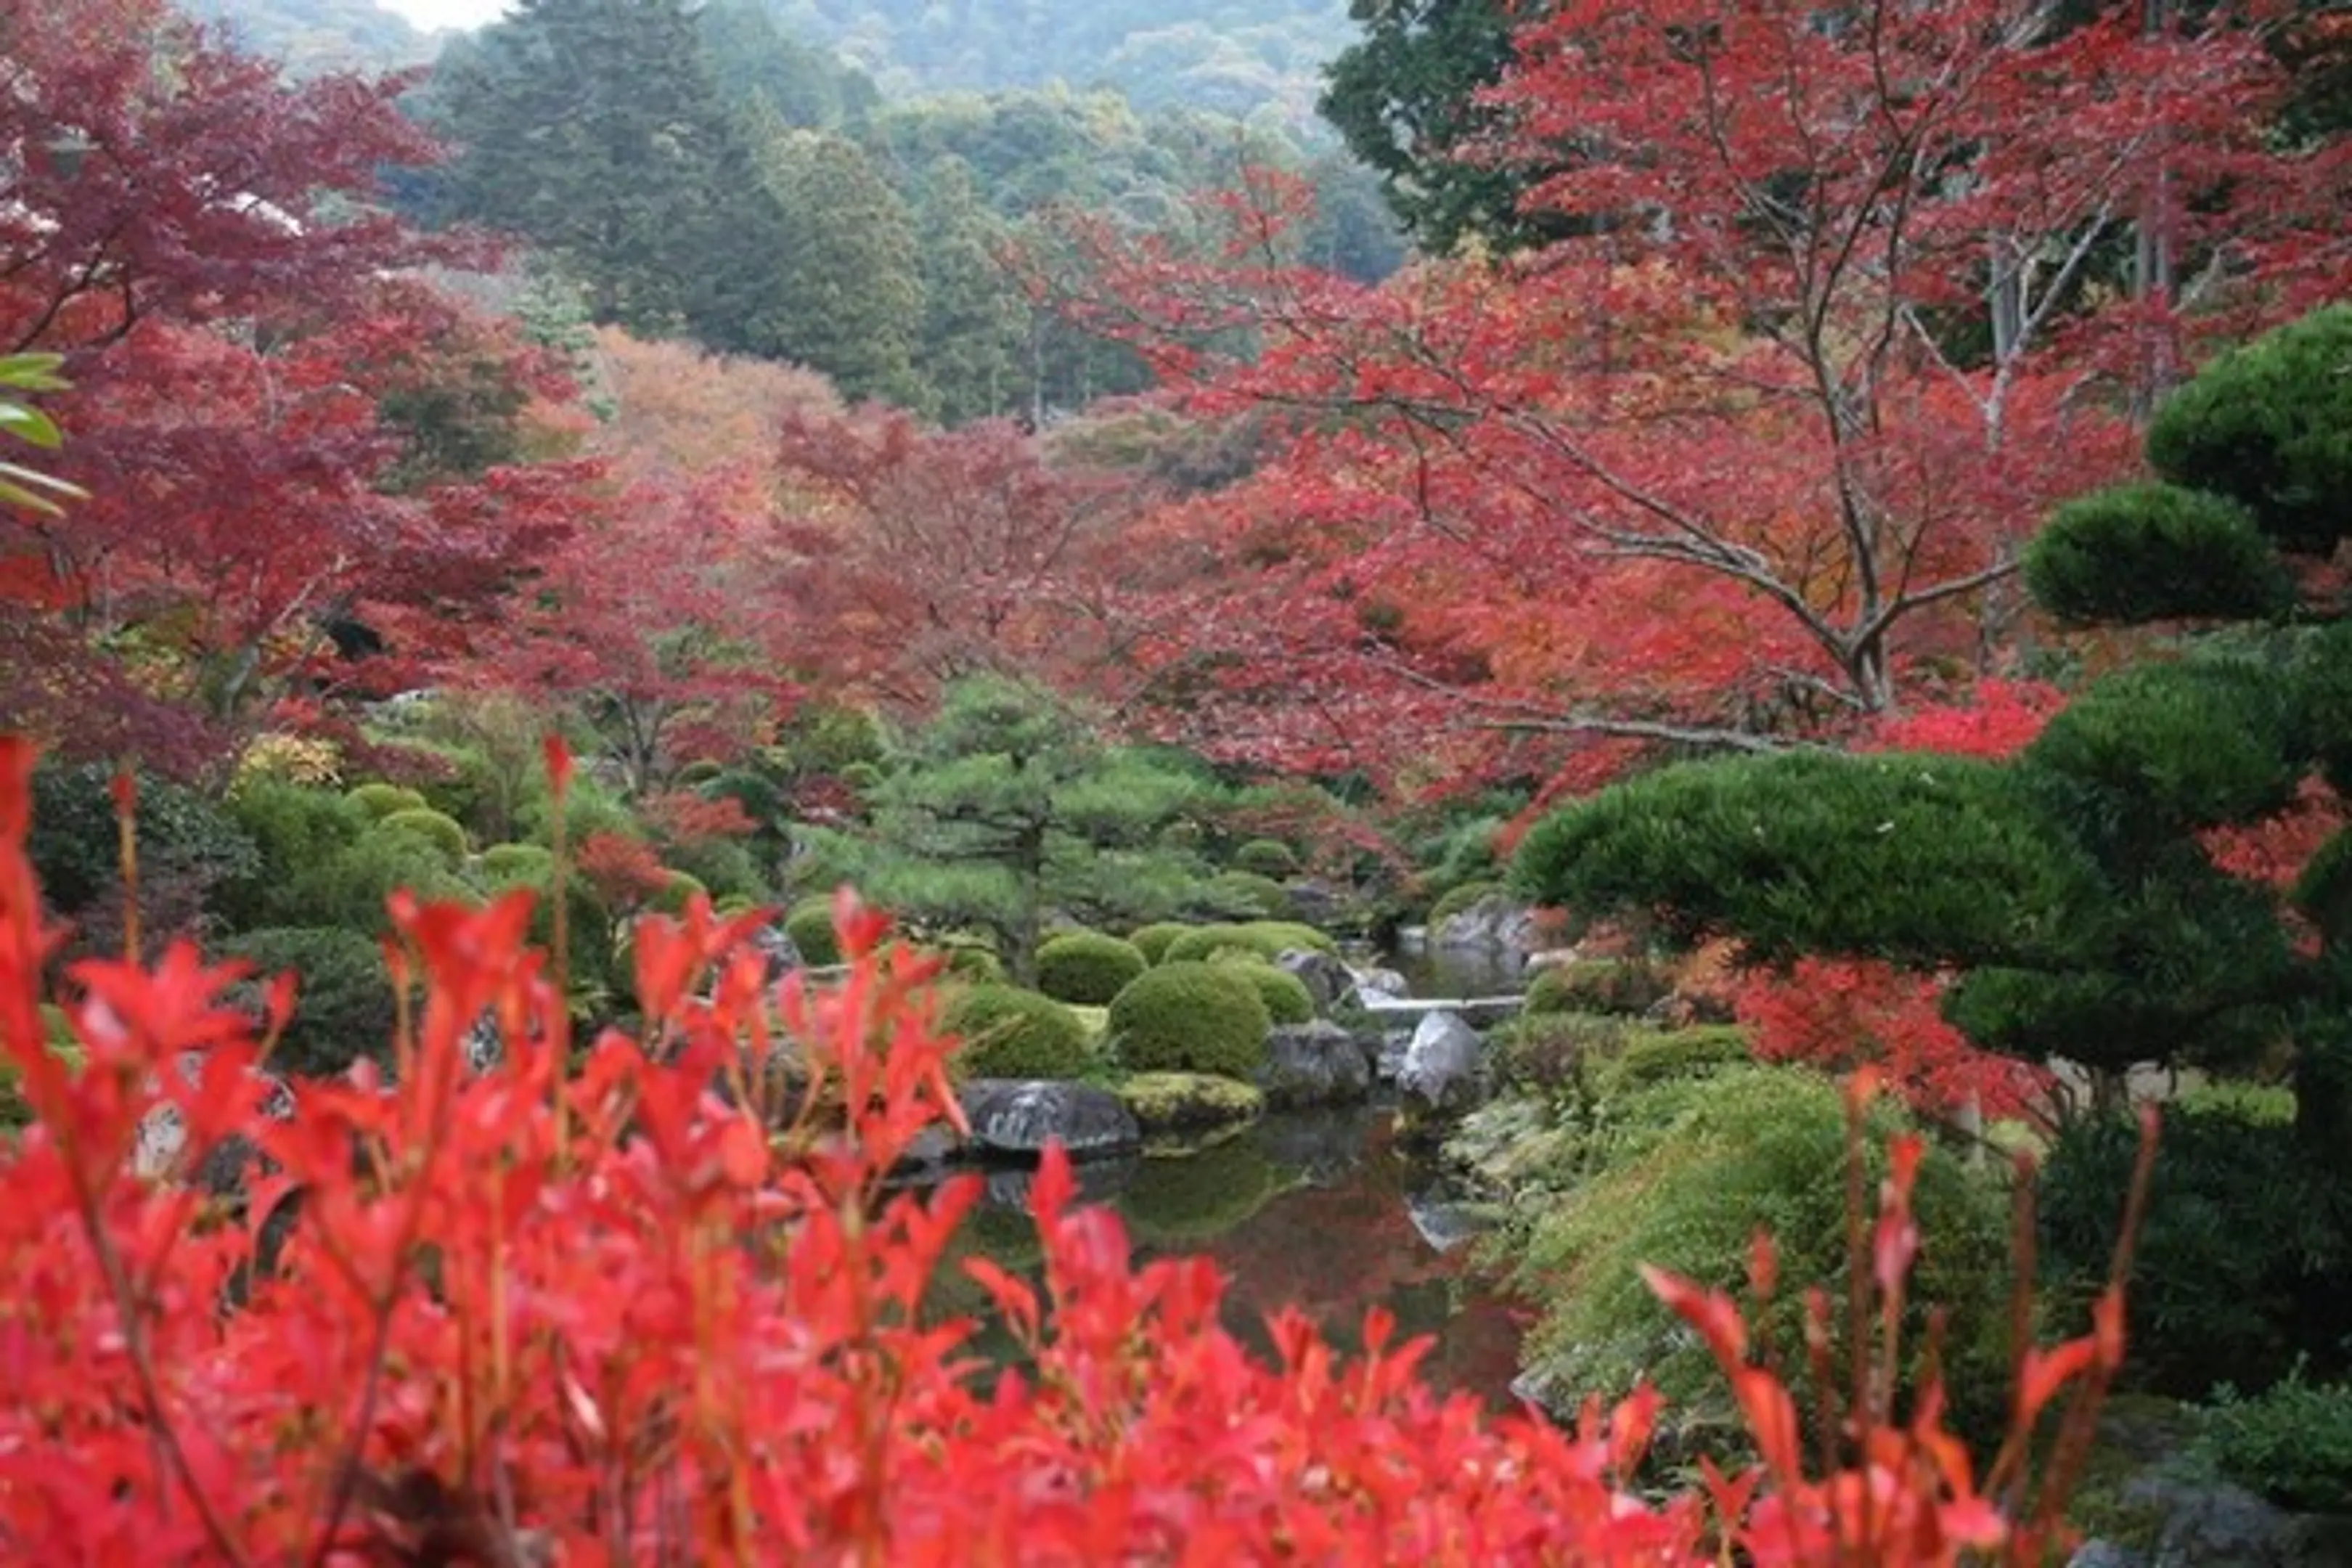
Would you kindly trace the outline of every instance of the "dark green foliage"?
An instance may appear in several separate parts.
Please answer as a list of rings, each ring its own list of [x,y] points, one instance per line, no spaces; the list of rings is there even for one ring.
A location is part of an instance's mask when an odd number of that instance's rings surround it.
[[[1181,922],[1163,921],[1149,923],[1131,931],[1129,940],[1145,957],[1149,963],[1157,964],[1164,960],[1169,947],[1178,939],[1195,928]]]
[[[1559,236],[1558,221],[1519,213],[1517,202],[1541,172],[1457,156],[1496,130],[1496,115],[1475,101],[1477,92],[1498,82],[1510,58],[1510,8],[1500,0],[1350,0],[1349,14],[1364,33],[1328,67],[1319,109],[1358,159],[1379,172],[1390,205],[1415,238],[1431,250],[1444,254],[1473,235],[1507,249]]]
[[[842,962],[835,923],[832,897],[828,895],[803,900],[793,905],[785,916],[785,930],[804,962],[814,967],[826,967]]]
[[[1838,1084],[1807,1071],[1745,1065],[1619,1092],[1580,1144],[1593,1168],[1545,1198],[1527,1235],[1517,1277],[1546,1307],[1528,1342],[1531,1363],[1562,1388],[1614,1398],[1651,1377],[1667,1397],[1664,1433],[1673,1450],[1717,1447],[1740,1428],[1712,1354],[1643,1284],[1637,1267],[1646,1262],[1743,1295],[1748,1243],[1759,1226],[1773,1235],[1784,1287],[1758,1320],[1790,1373],[1801,1413],[1813,1412],[1801,1336],[1802,1287],[1823,1283],[1832,1302],[1843,1301],[1847,1270],[1845,1109]],[[2008,1252],[2004,1194],[1973,1179],[1950,1153],[1930,1145],[1914,1194],[1924,1243],[1908,1297],[1906,1382],[1919,1372],[1929,1302],[1948,1312],[1944,1369],[1965,1431],[1999,1429],[2007,1379]],[[1864,1139],[1871,1186],[1885,1169],[1885,1143],[1904,1120],[1882,1103]]]
[[[1258,1140],[1246,1136],[1229,1139],[1183,1155],[1147,1159],[1120,1195],[1120,1209],[1139,1242],[1185,1252],[1225,1235],[1257,1213],[1286,1184],[1283,1172],[1272,1163]]]
[[[755,903],[768,900],[772,891],[761,871],[757,857],[749,845],[732,838],[712,837],[689,843],[664,845],[662,855],[664,863],[698,879],[716,897],[734,898]]]
[[[2206,366],[2159,408],[2148,434],[2148,458],[2163,476],[2178,484],[2230,497],[2253,511],[2263,531],[2287,551],[2325,554],[2352,526],[2352,304],[2340,304],[2317,311],[2226,353]]]
[[[2228,1389],[2217,1392],[2213,1407],[2206,1413],[2197,1446],[2200,1455],[2227,1479],[2254,1491],[2284,1509],[2305,1513],[2352,1515],[2352,1384],[2319,1384],[2305,1381],[2300,1370],[2251,1399]]]
[[[1133,942],[1096,932],[1076,932],[1052,938],[1039,947],[1036,957],[1037,987],[1048,996],[1066,1003],[1083,1005],[1108,1005],[1122,988],[1150,966],[1143,952]]]
[[[370,831],[337,853],[323,859],[290,868],[283,879],[271,882],[259,900],[260,915],[270,924],[282,927],[343,929],[371,937],[389,930],[386,901],[394,890],[407,889],[422,900],[468,897],[471,891],[458,878],[440,848],[421,837],[401,832]]]
[[[60,912],[71,915],[119,887],[119,831],[111,789],[113,770],[103,765],[44,763],[35,771],[33,816],[26,849],[47,899]],[[136,826],[142,879],[151,887],[169,879],[184,883],[198,893],[251,874],[259,861],[256,846],[229,814],[203,793],[143,773],[138,778]]]
[[[296,1006],[271,1060],[274,1066],[313,1078],[339,1076],[359,1058],[390,1061],[397,1019],[395,996],[383,951],[375,941],[349,929],[268,928],[241,933],[220,943],[219,957],[248,960],[263,984],[279,973],[292,972],[299,979]]]
[[[2309,860],[2299,874],[2293,894],[2294,905],[2309,919],[2330,945],[2352,943],[2352,836],[2339,834],[2328,840]]]
[[[1603,1057],[1600,1086],[1602,1093],[1629,1093],[1659,1083],[1707,1077],[1727,1068],[1753,1063],[1754,1058],[1746,1032],[1736,1026],[1704,1026],[1672,1031],[1631,1030],[1618,1050]]]
[[[974,1077],[1021,1079],[1071,1079],[1084,1075],[1096,1061],[1084,1023],[1066,1005],[1049,997],[999,984],[978,984],[956,994],[947,1009],[944,1026],[968,1042],[960,1060],[964,1069]]]
[[[1002,983],[1005,978],[1005,971],[1001,960],[992,950],[980,945],[960,944],[946,949],[947,973],[961,978],[979,983]]]
[[[1277,921],[1286,920],[1293,911],[1293,903],[1286,890],[1272,878],[1244,870],[1230,870],[1216,874],[1204,887],[1202,903],[1209,909],[1234,917],[1257,916]]]
[[[1503,893],[1506,889],[1498,880],[1478,878],[1457,884],[1434,901],[1429,909],[1425,921],[1433,930],[1453,916],[1467,910],[1483,900]]]
[[[413,788],[380,782],[360,784],[349,791],[347,797],[372,819],[378,820],[400,812],[426,809],[429,803],[422,793]]]
[[[1211,1073],[1250,1081],[1262,1065],[1271,1019],[1257,987],[1234,966],[1171,959],[1135,980],[1112,1001],[1108,1015],[1109,1037],[1122,1064],[1131,1072],[1169,1071]]]
[[[20,1071],[12,1057],[0,1053],[0,1135],[28,1126],[34,1116],[22,1095]],[[84,1052],[62,1008],[51,1004],[42,1004],[39,1009],[47,1043],[51,1052],[76,1065],[84,1060]]]
[[[1549,966],[1539,972],[1528,987],[1524,1006],[1532,1015],[1568,1013],[1639,1016],[1665,997],[1671,989],[1667,976],[1652,964],[1636,960],[1592,959]]]
[[[1254,958],[1229,961],[1228,966],[1254,984],[1273,1025],[1279,1026],[1303,1025],[1311,1022],[1317,1016],[1312,995],[1298,978]]]
[[[1545,820],[1528,834],[1516,862],[1515,879],[1540,901],[1583,911],[1656,912],[1662,929],[1683,941],[1736,932],[1765,962],[1811,952],[1839,952],[1917,964],[1992,963],[2042,952],[2098,894],[2093,866],[2005,768],[1972,759],[1895,753],[1859,757],[1793,752],[1732,762],[1678,764],[1618,785]]]
[[[2265,1387],[2306,1353],[2332,1373],[2344,1370],[2352,1335],[2352,1305],[2337,1284],[2352,1268],[2352,1179],[2313,1160],[2292,1127],[2239,1103],[2180,1103],[2167,1109],[2145,1219],[2137,1244],[2131,1296],[2132,1374],[2157,1390],[2197,1398],[2217,1383]],[[2049,1153],[2039,1185],[2040,1245],[2053,1301],[2061,1310],[2080,1310],[2104,1279],[2137,1142],[2137,1125],[2122,1118],[2094,1117],[2068,1126]]]
[[[2202,658],[2127,668],[2099,682],[2060,711],[2023,755],[2029,766],[2100,796],[2092,811],[2128,813],[2168,837],[2185,829],[2257,820],[2288,805],[2308,765],[2303,716],[2291,689],[2272,671],[2247,661]]]
[[[1298,868],[1297,857],[1287,845],[1273,839],[1255,839],[1243,843],[1234,853],[1234,865],[1236,869],[1276,879],[1296,876]]]
[[[256,779],[242,785],[227,805],[232,817],[255,844],[258,855],[249,873],[230,879],[215,891],[214,907],[233,928],[247,928],[285,924],[276,907],[281,891],[302,869],[331,862],[356,844],[373,821],[355,800],[343,795],[269,779]]]
[[[824,374],[852,399],[887,398],[915,407],[928,400],[912,362],[924,311],[915,226],[906,205],[857,143],[839,134],[778,128],[763,138],[758,154],[761,181],[785,219],[780,253],[764,260],[772,270],[772,294],[763,323],[778,353]]]
[[[653,900],[652,908],[663,913],[676,917],[684,915],[693,899],[698,895],[706,899],[709,898],[709,889],[697,878],[684,872],[673,871]]]
[[[467,853],[467,838],[462,826],[446,815],[425,807],[394,812],[380,818],[375,826],[377,832],[408,835],[432,846],[452,863],[461,860]]]
[[[1283,952],[1293,951],[1315,952],[1337,958],[1339,953],[1339,942],[1328,933],[1300,922],[1286,921],[1257,921],[1248,922],[1242,928],[1260,942],[1271,944],[1273,950],[1269,956],[1277,959]]]
[[[551,878],[554,862],[552,853],[541,846],[524,844],[503,844],[490,847],[483,851],[479,858],[480,870],[486,879],[495,883],[530,883]]]
[[[2247,509],[2223,496],[2153,482],[2114,488],[2063,505],[2029,545],[2025,558],[2025,581],[2036,602],[2064,621],[2087,623],[2196,617],[2245,618],[2272,616],[2292,605],[2294,580]]]

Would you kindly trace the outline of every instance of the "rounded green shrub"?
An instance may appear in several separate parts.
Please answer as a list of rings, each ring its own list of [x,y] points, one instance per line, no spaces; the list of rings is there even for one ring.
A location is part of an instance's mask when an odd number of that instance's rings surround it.
[[[1670,994],[1669,979],[1653,965],[1636,960],[1591,959],[1549,966],[1538,972],[1528,989],[1524,1008],[1530,1014],[1583,1013],[1621,1016],[1640,1016]]]
[[[1480,879],[1460,883],[1437,899],[1427,912],[1426,922],[1433,929],[1453,916],[1465,910],[1482,900],[1505,891],[1500,882]]]
[[[1276,920],[1286,919],[1294,910],[1290,895],[1279,883],[1268,877],[1245,870],[1231,870],[1216,874],[1208,884],[1209,894],[1219,908],[1236,915],[1249,915]]]
[[[2204,367],[2158,408],[2148,431],[2147,454],[2158,473],[2174,483],[2226,496],[2246,506],[2283,548],[2324,555],[2352,526],[2344,498],[2352,494],[2352,305],[2336,303],[2224,353]]]
[[[289,1071],[312,1077],[338,1076],[362,1057],[383,1061],[389,1058],[397,1020],[395,994],[378,943],[358,931],[340,929],[277,928],[245,931],[221,943],[223,955],[249,961],[264,984],[279,973],[292,972],[298,982],[295,1007],[272,1060]]]
[[[462,860],[468,850],[464,827],[450,816],[427,808],[396,811],[377,819],[376,831],[411,836],[433,846],[451,864]]]
[[[372,831],[337,852],[294,868],[268,894],[266,905],[272,925],[279,929],[345,929],[371,936],[388,928],[387,898],[396,889],[405,889],[424,901],[467,898],[476,892],[461,880],[440,847],[417,834]]]
[[[709,898],[709,889],[698,878],[684,871],[672,871],[653,901],[652,907],[660,912],[676,917],[683,917],[696,894]]]
[[[1039,946],[1036,955],[1037,984],[1042,993],[1063,1002],[1084,1005],[1105,1005],[1150,965],[1141,950],[1130,942],[1097,932],[1075,932],[1053,938]]]
[[[1166,921],[1148,924],[1130,932],[1129,940],[1145,957],[1148,963],[1155,965],[1164,960],[1169,945],[1193,928],[1186,922]]]
[[[481,876],[493,882],[502,884],[524,883],[534,884],[551,879],[555,863],[552,852],[544,847],[530,844],[501,844],[489,847],[481,853],[478,861]]]
[[[956,994],[946,1008],[945,1026],[968,1042],[960,1058],[965,1070],[976,1077],[1018,1079],[1072,1079],[1082,1075],[1093,1065],[1094,1058],[1083,1023],[1067,1006],[1047,996],[1002,984],[982,984]]]
[[[1234,866],[1238,870],[1277,880],[1297,875],[1298,870],[1297,857],[1288,846],[1277,840],[1261,838],[1244,842],[1234,854]]]
[[[373,782],[358,785],[347,792],[346,797],[371,818],[380,821],[398,813],[430,809],[425,795],[415,789],[382,782]]]
[[[1160,964],[1205,962],[1221,951],[1232,949],[1252,952],[1269,962],[1278,957],[1282,948],[1273,937],[1253,927],[1235,923],[1188,927],[1164,946],[1160,961]]]
[[[1230,968],[1244,976],[1256,989],[1274,1026],[1303,1025],[1313,1021],[1316,1015],[1312,995],[1299,978],[1275,967],[1252,955],[1229,964]]]
[[[2196,1448],[2221,1476],[2263,1496],[2276,1506],[2303,1514],[2352,1515],[2352,1382],[2326,1385],[2306,1381],[2299,1365],[2289,1376],[2255,1397],[2242,1397],[2233,1389],[2221,1390],[2205,1418]]]
[[[834,921],[832,896],[826,895],[802,900],[792,907],[785,917],[785,930],[805,963],[821,968],[837,963],[842,960]]]
[[[2081,624],[2187,617],[2243,618],[2267,616],[2290,605],[2295,594],[2293,578],[2247,509],[2222,495],[2159,483],[2116,486],[2075,499],[2059,508],[2025,552],[2024,578],[2034,601],[2064,621]]]
[[[884,781],[886,776],[879,766],[871,762],[858,761],[846,763],[837,775],[842,783],[853,791],[862,795],[878,787]]]
[[[1166,1071],[1214,1073],[1248,1081],[1254,1079],[1265,1058],[1265,1041],[1272,1021],[1255,984],[1234,966],[1171,959],[1131,982],[1109,1005],[1108,1033],[1123,1065],[1134,1072]]]
[[[1318,952],[1335,958],[1340,954],[1338,942],[1327,932],[1301,922],[1282,921],[1249,921],[1244,928],[1258,940],[1273,944],[1276,958],[1283,952],[1298,951]]]
[[[1007,973],[1001,960],[992,949],[976,944],[956,944],[945,949],[947,973],[962,979],[982,983],[1002,983]]]
[[[304,868],[332,859],[355,845],[373,819],[345,795],[266,778],[246,782],[229,800],[230,815],[259,851],[257,861],[246,872],[215,888],[210,900],[215,912],[233,929],[287,924],[282,895],[293,879]]]

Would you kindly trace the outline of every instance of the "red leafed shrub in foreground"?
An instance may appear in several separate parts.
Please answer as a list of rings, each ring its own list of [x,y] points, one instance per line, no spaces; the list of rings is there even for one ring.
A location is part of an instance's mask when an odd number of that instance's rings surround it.
[[[966,1348],[966,1324],[926,1328],[917,1308],[975,1185],[884,1198],[881,1178],[919,1130],[956,1111],[928,985],[931,974],[845,894],[837,908],[846,973],[834,985],[765,990],[747,918],[720,924],[699,899],[685,920],[644,921],[634,946],[649,1047],[610,1033],[572,1059],[559,979],[526,943],[527,894],[477,910],[396,901],[402,966],[425,992],[396,1040],[396,1088],[371,1075],[308,1088],[289,1121],[258,1115],[252,1068],[268,1047],[221,998],[233,975],[175,946],[154,966],[79,964],[69,1012],[86,1059],[70,1068],[44,1047],[37,978],[54,945],[25,856],[30,752],[0,741],[0,1037],[37,1120],[0,1159],[0,1559],[47,1563],[1952,1563],[1966,1546],[2034,1563],[2121,1345],[2121,1292],[2103,1300],[2095,1334],[2019,1362],[2020,1428],[2072,1384],[2058,1471],[2029,1503],[2022,1442],[1981,1471],[1938,1425],[1937,1398],[1899,1420],[1864,1366],[1835,1473],[1810,1476],[1789,1397],[1752,1349],[1733,1302],[1661,1275],[1655,1286],[1722,1354],[1764,1462],[1663,1502],[1627,1491],[1655,1405],[1645,1394],[1570,1431],[1433,1397],[1378,1321],[1362,1359],[1343,1363],[1295,1315],[1278,1323],[1278,1365],[1258,1364],[1217,1326],[1221,1279],[1200,1259],[1132,1267],[1118,1218],[1075,1204],[1068,1162],[1050,1152],[1035,1184],[1045,1290],[969,1262],[1034,1358],[991,1385]],[[251,1186],[250,1223],[218,1215],[188,1186],[134,1179],[127,1159],[140,1119],[165,1097],[180,1108],[194,1154],[241,1132],[278,1167]],[[1894,1327],[1913,1249],[1909,1146],[1898,1149],[1873,1230],[1854,1165],[1855,1312]],[[772,1142],[758,1105],[767,1057],[789,1041],[814,1077],[809,1113]],[[270,1268],[257,1260],[257,1222],[299,1188],[300,1214]],[[494,1009],[509,1047],[497,1068],[469,1072],[461,1037]],[[158,1067],[187,1048],[206,1052],[196,1081]],[[1750,1272],[1770,1292],[1771,1249],[1759,1242]]]

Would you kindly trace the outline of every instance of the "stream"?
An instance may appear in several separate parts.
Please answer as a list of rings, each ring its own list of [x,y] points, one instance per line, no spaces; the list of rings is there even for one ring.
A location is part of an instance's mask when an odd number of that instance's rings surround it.
[[[1496,1410],[1517,1407],[1508,1387],[1516,1375],[1523,1312],[1470,1265],[1476,1225],[1433,1164],[1397,1147],[1391,1137],[1392,1090],[1370,1103],[1341,1109],[1270,1115],[1220,1141],[1184,1152],[1090,1163],[1076,1167],[1083,1197],[1111,1205],[1127,1222],[1138,1260],[1188,1253],[1211,1257],[1230,1281],[1223,1317],[1229,1331],[1264,1354],[1271,1352],[1265,1320],[1286,1306],[1306,1312],[1333,1345],[1355,1352],[1367,1310],[1383,1306],[1395,1317],[1398,1340],[1433,1335],[1423,1374],[1437,1393],[1467,1392]],[[1002,1169],[989,1173],[987,1194],[966,1221],[958,1243],[1034,1281],[1041,1276],[1039,1242],[1025,1208],[1029,1173]],[[1407,975],[1416,994],[1493,994],[1517,983],[1494,966],[1450,954],[1381,962]],[[974,1351],[1001,1364],[1017,1364],[1021,1352],[980,1291],[951,1264],[942,1274],[941,1315],[971,1313],[982,1325]]]

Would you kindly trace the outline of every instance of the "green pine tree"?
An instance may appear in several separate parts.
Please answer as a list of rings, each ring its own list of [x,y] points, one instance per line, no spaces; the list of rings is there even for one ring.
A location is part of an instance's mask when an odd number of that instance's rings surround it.
[[[907,205],[855,142],[831,132],[793,131],[768,137],[761,157],[765,182],[784,216],[780,246],[772,264],[775,284],[771,329],[784,354],[828,375],[850,397],[887,399],[918,409],[927,408],[930,392],[914,368],[914,351],[925,311],[915,227]]]
[[[919,344],[919,365],[935,395],[937,414],[946,423],[1002,416],[1018,409],[1024,397],[1021,362],[1029,330],[1028,309],[996,255],[1006,236],[1003,226],[982,206],[966,163],[951,155],[932,171],[920,207],[921,273],[925,304]]]

